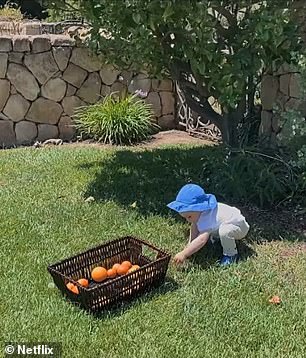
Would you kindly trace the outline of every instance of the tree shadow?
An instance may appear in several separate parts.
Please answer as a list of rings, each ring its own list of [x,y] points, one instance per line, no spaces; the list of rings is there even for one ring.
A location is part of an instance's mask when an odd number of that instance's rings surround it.
[[[189,182],[196,182],[201,183],[208,192],[211,188],[209,180],[210,172],[205,172],[205,168],[209,162],[217,160],[223,161],[221,151],[218,147],[198,147],[177,149],[177,147],[169,147],[164,149],[144,150],[117,150],[112,158],[98,162],[94,162],[81,164],[80,168],[85,169],[89,169],[93,167],[100,168],[94,181],[90,183],[85,193],[85,196],[92,196],[98,201],[105,201],[112,200],[127,208],[134,203],[134,207],[140,214],[145,216],[153,214],[168,216],[170,211],[165,205],[174,199],[180,187]]]
[[[209,242],[205,245],[205,249],[203,249],[193,255],[190,259],[191,264],[201,267],[203,269],[208,269],[219,264],[219,260],[223,253],[222,251],[222,247],[219,240],[218,240],[213,244]],[[239,262],[247,260],[250,257],[258,255],[247,242],[246,240],[237,240],[237,247],[239,254]]]
[[[238,206],[251,225],[251,229],[248,237],[249,241],[283,240],[284,239],[301,240],[305,241],[305,237],[301,233],[300,227],[305,225],[305,221],[296,223],[296,217],[278,209],[266,211],[235,201],[230,202],[219,192],[215,192],[216,188],[213,178],[222,176],[224,153],[224,148],[220,146],[198,146],[190,147],[183,146],[167,147],[155,149],[138,149],[134,150],[120,149],[101,161],[86,162],[79,165],[80,169],[95,171],[95,178],[88,186],[83,197],[93,196],[98,201],[113,201],[126,208],[132,208],[143,216],[156,215],[167,217],[173,216],[181,221],[180,217],[167,208],[166,204],[175,199],[177,193],[181,186],[189,182],[198,183],[204,187],[206,191],[214,193],[219,201]],[[219,171],[217,177],[215,171]]]
[[[152,290],[144,294],[140,294],[138,297],[134,297],[130,299],[126,299],[126,300],[118,304],[113,305],[106,309],[97,313],[89,313],[94,318],[100,320],[111,319],[123,315],[130,310],[145,303],[149,302],[155,298],[159,296],[164,295],[177,290],[181,286],[177,282],[167,275],[165,281],[158,287],[153,288]],[[86,310],[85,312],[89,314]]]

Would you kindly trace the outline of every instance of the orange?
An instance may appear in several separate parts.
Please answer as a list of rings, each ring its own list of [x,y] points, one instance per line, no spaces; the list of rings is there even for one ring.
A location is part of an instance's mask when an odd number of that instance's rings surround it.
[[[121,264],[117,263],[113,265],[112,269],[116,270],[117,273],[117,269],[121,266],[119,265]]]
[[[141,268],[140,267],[139,265],[133,265],[128,271],[128,273],[134,272],[135,271]]]
[[[75,286],[72,282],[68,282],[66,285],[67,288],[71,291],[74,286]]]
[[[78,287],[73,284],[74,283],[68,282],[66,285],[67,288],[72,292],[76,294],[80,293],[79,292]]]
[[[91,275],[92,279],[97,282],[101,282],[108,278],[107,274],[107,270],[103,267],[98,266],[92,270]]]
[[[123,261],[121,265],[125,265],[129,267],[127,268],[131,268],[132,267],[132,263],[129,261],[124,261],[124,263]]]
[[[73,293],[78,294],[79,294],[79,292],[78,287],[74,285],[72,289],[71,290]]]
[[[127,265],[121,264],[117,270],[117,273],[120,275],[124,275],[128,272],[129,268],[129,266]]]
[[[269,302],[275,304],[280,304],[281,302],[281,298],[278,296],[273,296],[270,300],[269,298]]]
[[[82,278],[77,281],[80,285],[84,287],[88,287],[89,285],[89,283],[87,279],[83,278]]]
[[[107,271],[108,278],[115,278],[117,275],[117,270],[113,268],[112,268],[108,270]]]

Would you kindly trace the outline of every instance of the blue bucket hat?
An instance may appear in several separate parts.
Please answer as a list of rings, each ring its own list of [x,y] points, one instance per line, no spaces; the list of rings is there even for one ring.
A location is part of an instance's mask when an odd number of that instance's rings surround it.
[[[202,211],[214,209],[217,205],[217,201],[215,196],[211,194],[206,194],[204,190],[198,185],[192,184],[187,184],[181,188],[176,198],[177,199],[166,206],[179,213],[191,211]]]

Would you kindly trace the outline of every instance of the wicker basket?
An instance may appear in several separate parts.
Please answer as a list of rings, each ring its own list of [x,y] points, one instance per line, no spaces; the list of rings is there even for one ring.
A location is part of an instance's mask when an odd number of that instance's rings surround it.
[[[52,275],[55,285],[72,301],[79,304],[85,309],[91,313],[97,313],[105,309],[131,299],[161,284],[164,280],[170,259],[170,255],[154,246],[139,239],[129,236],[114,240],[90,249],[84,252],[56,263],[48,266],[48,271]],[[94,267],[100,265],[108,269],[115,264],[129,259],[133,264],[138,264],[141,268],[131,273],[113,279],[109,279],[100,283],[96,283],[91,280],[91,272]],[[66,288],[66,283],[71,282],[78,286],[79,294],[75,294]],[[90,285],[86,288],[75,282],[80,278],[87,278]]]

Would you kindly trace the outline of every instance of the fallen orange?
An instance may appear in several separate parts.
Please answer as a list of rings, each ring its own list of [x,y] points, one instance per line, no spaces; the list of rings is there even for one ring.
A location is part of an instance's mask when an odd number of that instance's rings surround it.
[[[275,304],[279,304],[281,303],[281,299],[280,297],[275,295],[276,296],[274,296],[270,299],[269,300],[270,303]]]

